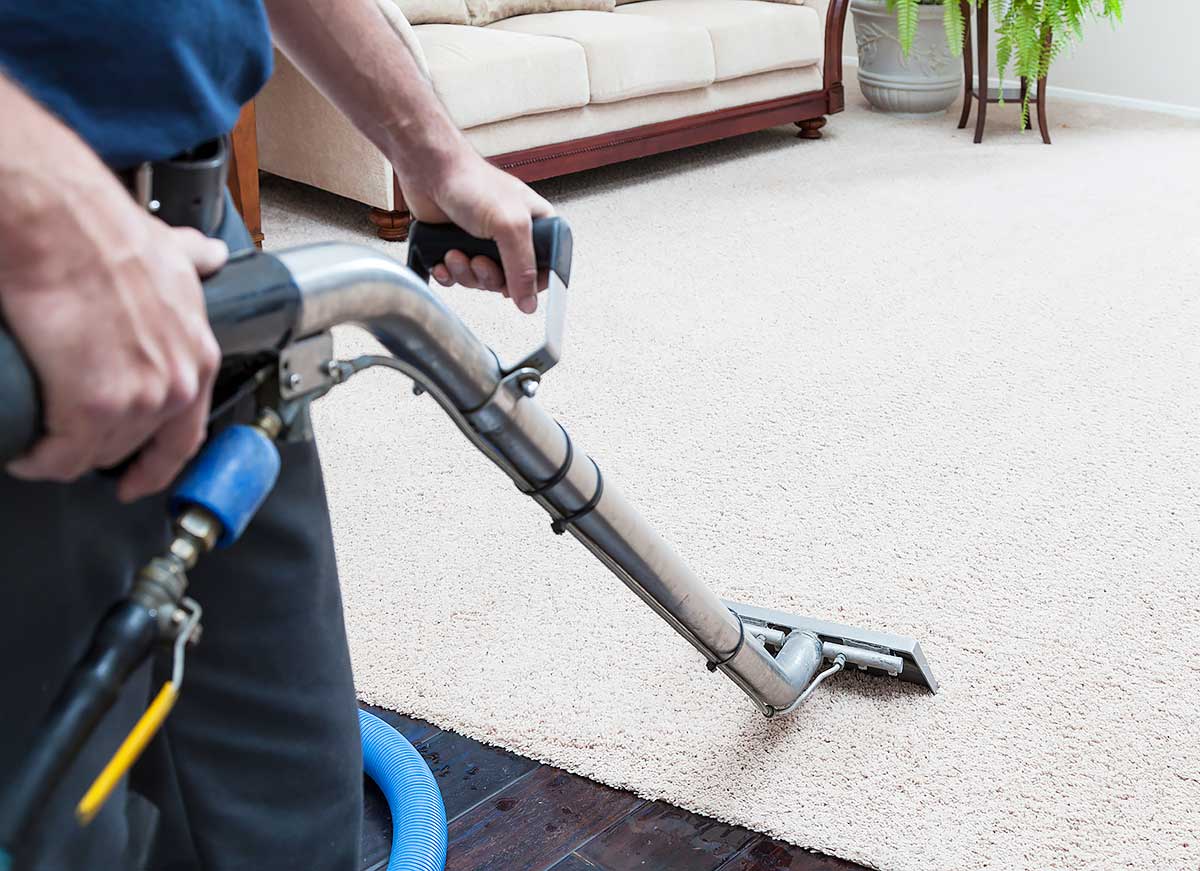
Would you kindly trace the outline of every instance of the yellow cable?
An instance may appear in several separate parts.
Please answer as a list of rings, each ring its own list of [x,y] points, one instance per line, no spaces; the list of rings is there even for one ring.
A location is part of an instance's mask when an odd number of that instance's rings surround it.
[[[178,691],[174,681],[167,681],[163,687],[78,804],[76,810],[76,817],[81,825],[89,824],[105,803],[117,785],[137,760],[171,711],[178,697]]]

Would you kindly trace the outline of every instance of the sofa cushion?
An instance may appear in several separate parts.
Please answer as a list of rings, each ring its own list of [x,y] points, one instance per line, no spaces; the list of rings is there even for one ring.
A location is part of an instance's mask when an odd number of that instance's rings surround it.
[[[614,0],[465,0],[470,23],[479,26],[521,15],[534,14],[573,10],[612,11],[615,6]],[[432,0],[419,0],[419,2],[432,2]],[[418,0],[407,0],[407,2],[418,2]]]
[[[487,30],[552,37],[581,46],[586,56],[591,101],[599,103],[617,101],[645,95],[685,90],[708,85],[714,80],[713,49],[708,33],[704,28],[681,20],[669,21],[651,17],[624,16],[608,12],[566,11],[512,18],[487,26]]]
[[[413,27],[428,62],[434,89],[459,127],[466,128],[514,117],[586,105],[589,98],[587,65],[582,47],[571,41],[469,26],[430,24]]]
[[[715,80],[722,81],[769,71],[802,67],[817,63],[822,56],[824,39],[819,15],[814,8],[760,0],[643,0],[619,6],[614,17],[647,19],[663,23],[704,27],[710,36],[715,59]]]

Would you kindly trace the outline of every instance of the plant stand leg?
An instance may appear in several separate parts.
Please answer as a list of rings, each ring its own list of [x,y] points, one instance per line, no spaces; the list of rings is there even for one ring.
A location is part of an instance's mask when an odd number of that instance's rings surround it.
[[[1039,127],[1043,143],[1048,145],[1052,144],[1048,128],[1048,124],[1046,104],[1046,78],[1043,77],[1038,80],[1036,101]]]
[[[798,138],[813,140],[822,138],[821,128],[825,126],[827,119],[823,116],[794,122],[799,129]]]
[[[1037,107],[1039,127],[1043,143],[1048,145],[1052,144],[1048,129],[1048,122],[1046,104],[1046,76],[1042,76],[1037,83]],[[1043,38],[1043,50],[1044,56],[1049,54],[1052,43],[1052,33],[1050,28],[1046,28]]]
[[[1028,92],[1028,78],[1023,75],[1020,79],[1020,98],[1022,109],[1022,117],[1020,127],[1021,131],[1023,132],[1032,128],[1031,120],[1025,115],[1024,108],[1025,102]]]
[[[978,107],[975,137],[973,141],[977,144],[982,143],[985,126],[989,94],[988,87],[988,37],[989,19],[988,4],[987,0],[980,0],[977,9],[976,24],[977,50],[976,54]]]
[[[971,109],[973,65],[972,58],[970,16],[970,7],[967,0],[959,0],[964,23],[964,30],[962,50],[964,73],[964,85],[963,106],[958,125],[958,129],[964,129],[968,123]]]
[[[381,239],[388,241],[403,241],[407,239],[412,217],[407,209],[389,211],[377,208],[372,208],[369,214],[369,219],[376,228],[377,234]]]

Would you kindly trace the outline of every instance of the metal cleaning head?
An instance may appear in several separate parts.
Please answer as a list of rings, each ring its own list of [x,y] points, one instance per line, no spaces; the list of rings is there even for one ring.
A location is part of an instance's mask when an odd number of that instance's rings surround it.
[[[936,693],[938,685],[918,642],[913,638],[865,629],[725,600],[725,605],[742,620],[748,634],[758,638],[767,648],[777,651],[790,633],[799,632],[817,636],[821,642],[823,659],[833,662],[843,655],[847,669],[852,666],[871,674],[894,677],[923,686]]]

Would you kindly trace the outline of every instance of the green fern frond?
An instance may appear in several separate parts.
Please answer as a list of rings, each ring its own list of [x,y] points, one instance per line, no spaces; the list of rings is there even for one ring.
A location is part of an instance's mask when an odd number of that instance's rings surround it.
[[[961,54],[965,33],[965,23],[960,5],[954,0],[944,3],[943,23],[948,44],[952,53],[957,56]]]
[[[898,37],[904,57],[908,57],[916,34],[919,20],[919,0],[888,0],[889,6],[895,10],[897,18],[898,30]]]

